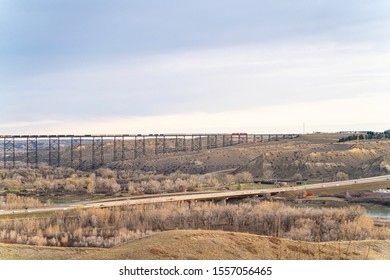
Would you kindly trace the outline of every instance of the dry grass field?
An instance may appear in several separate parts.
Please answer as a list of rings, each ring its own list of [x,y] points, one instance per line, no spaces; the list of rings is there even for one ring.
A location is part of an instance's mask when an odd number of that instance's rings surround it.
[[[13,244],[8,244],[0,243],[0,260],[64,260],[76,258],[92,252],[89,251],[96,251],[100,249],[78,248],[50,247],[46,246],[36,246]]]
[[[185,230],[181,231],[172,231],[157,233],[150,236],[107,249],[77,248],[61,248],[28,246],[0,244],[0,259],[55,259],[59,260],[68,259],[81,259],[92,260],[96,259],[119,260],[129,259],[158,260],[168,260],[172,259],[187,260],[233,260],[237,259],[248,260],[258,259],[267,260],[316,260],[353,259],[361,260],[390,259],[390,240],[375,240],[314,243],[254,235],[252,234],[201,230]]]

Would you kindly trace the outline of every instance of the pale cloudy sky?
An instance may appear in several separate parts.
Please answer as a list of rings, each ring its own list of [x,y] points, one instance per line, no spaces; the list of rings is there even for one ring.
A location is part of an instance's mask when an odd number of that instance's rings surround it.
[[[87,133],[250,132],[302,132],[302,124],[306,123],[306,131],[371,130],[390,129],[390,1],[384,0],[323,0],[234,0],[196,1],[174,0],[159,1],[147,0],[79,0],[0,0],[0,134],[49,133]]]

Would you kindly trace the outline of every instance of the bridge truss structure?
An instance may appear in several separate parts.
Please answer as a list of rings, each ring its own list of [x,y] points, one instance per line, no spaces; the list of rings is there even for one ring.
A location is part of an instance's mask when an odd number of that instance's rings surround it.
[[[41,166],[62,167],[69,167],[77,169],[95,169],[101,167],[110,162],[119,162],[171,153],[185,153],[198,152],[202,150],[221,148],[231,146],[292,139],[298,137],[298,134],[257,134],[234,133],[230,134],[131,134],[109,135],[0,135],[0,167],[8,169],[25,166],[35,168]]]

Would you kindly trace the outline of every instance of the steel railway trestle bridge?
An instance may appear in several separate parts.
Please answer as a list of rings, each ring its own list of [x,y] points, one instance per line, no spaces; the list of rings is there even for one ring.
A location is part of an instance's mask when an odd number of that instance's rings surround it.
[[[298,134],[257,134],[234,133],[230,134],[130,134],[108,135],[0,135],[0,166],[6,168],[13,168],[23,166],[38,168],[39,164],[54,167],[69,167],[79,169],[98,168],[109,162],[121,162],[151,155],[156,155],[169,153],[188,152],[192,152],[241,144],[276,141],[295,138],[299,136]]]

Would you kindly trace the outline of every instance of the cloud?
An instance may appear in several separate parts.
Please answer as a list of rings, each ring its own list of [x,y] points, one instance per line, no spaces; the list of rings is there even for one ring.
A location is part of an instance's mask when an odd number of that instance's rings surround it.
[[[42,120],[44,121],[26,122],[20,122],[4,123],[0,123],[0,128],[5,129],[23,128],[24,129],[29,128],[40,127],[48,125],[56,124],[60,123],[59,121],[51,120]]]
[[[262,105],[265,106],[317,100],[324,100],[385,93],[389,92],[388,74],[390,74],[390,53],[386,50],[377,50],[374,46],[366,44],[358,45],[321,44],[309,46],[294,45],[269,47],[256,45],[183,52],[178,52],[134,58],[128,57],[105,63],[98,63],[69,71],[33,76],[13,86],[8,98],[14,100],[1,114],[5,118],[18,114],[23,118],[27,118],[28,112],[35,112],[31,117],[39,119],[47,116],[55,119],[66,118],[76,120],[100,117],[123,117],[178,114],[193,112],[204,112],[209,113],[245,109]]]

